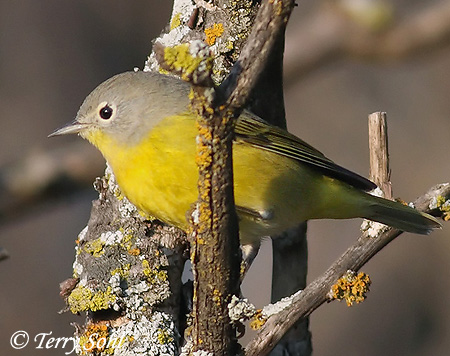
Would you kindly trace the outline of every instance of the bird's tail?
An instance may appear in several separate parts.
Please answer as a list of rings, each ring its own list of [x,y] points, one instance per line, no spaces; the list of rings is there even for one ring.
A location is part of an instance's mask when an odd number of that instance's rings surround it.
[[[428,214],[420,212],[415,209],[397,202],[373,196],[368,195],[365,206],[365,212],[363,217],[378,222],[391,226],[400,230],[420,234],[428,234],[435,228],[440,228],[441,225],[437,219]]]

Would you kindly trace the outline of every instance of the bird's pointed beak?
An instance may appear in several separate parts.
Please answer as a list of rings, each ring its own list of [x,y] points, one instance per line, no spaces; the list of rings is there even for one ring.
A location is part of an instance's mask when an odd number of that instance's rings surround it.
[[[59,129],[58,129],[49,135],[48,137],[52,137],[57,136],[71,134],[77,134],[86,129],[88,125],[80,123],[77,121],[73,121],[73,122]]]

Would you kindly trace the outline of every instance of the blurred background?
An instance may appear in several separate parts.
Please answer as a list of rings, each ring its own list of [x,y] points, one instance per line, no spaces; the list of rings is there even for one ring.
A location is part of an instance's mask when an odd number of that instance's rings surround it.
[[[171,1],[142,0],[12,1],[0,0],[0,246],[9,252],[10,258],[0,263],[0,355],[60,355],[69,349],[37,350],[30,347],[14,351],[8,342],[15,331],[24,330],[32,336],[51,332],[53,337],[72,336],[71,322],[82,322],[82,318],[67,313],[57,314],[65,306],[59,295],[59,283],[71,276],[75,239],[87,222],[92,200],[97,198],[91,182],[104,171],[102,159],[95,149],[75,137],[47,139],[49,133],[73,119],[84,97],[99,83],[116,73],[142,66],[152,46],[151,42],[161,31],[170,17]],[[289,129],[342,165],[368,176],[367,114],[379,110],[388,112],[389,143],[394,194],[409,202],[435,184],[450,181],[450,165],[447,158],[450,151],[450,31],[443,31],[450,17],[441,1],[393,1],[389,3],[360,0],[349,0],[332,3],[302,0],[294,12],[287,33],[285,98]],[[403,234],[364,267],[374,283],[365,303],[349,308],[338,302],[324,305],[311,315],[314,355],[447,355],[450,348],[450,310],[447,305],[450,288],[450,223],[427,237]],[[318,276],[358,237],[360,221],[314,221],[309,223],[309,281]],[[271,264],[270,241],[266,241],[245,282],[244,293],[260,308],[269,301]],[[48,186],[48,176],[58,171],[62,178]],[[76,194],[67,195],[67,188],[73,186]]]

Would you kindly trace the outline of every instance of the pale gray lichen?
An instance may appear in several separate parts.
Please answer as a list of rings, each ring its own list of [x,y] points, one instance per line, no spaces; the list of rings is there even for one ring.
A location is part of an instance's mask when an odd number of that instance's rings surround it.
[[[187,23],[192,13],[196,7],[195,1],[189,0],[176,0],[174,2],[171,17],[171,23],[173,22],[174,18],[179,17],[180,17],[180,21],[181,25],[183,25]]]
[[[293,300],[295,300],[302,292],[302,290],[300,290],[290,296],[283,298],[279,301],[273,304],[270,304],[264,307],[262,311],[262,315],[267,318],[282,311],[284,309],[292,305]]]
[[[438,198],[435,196],[433,196],[429,204],[429,208],[432,210],[437,209],[438,207]]]
[[[366,233],[368,237],[373,238],[377,237],[380,234],[385,231],[390,227],[386,225],[378,222],[377,222],[365,219],[364,219],[361,225],[361,231]]]
[[[80,242],[84,240],[86,236],[88,231],[88,227],[87,226],[79,233],[78,237],[78,241]]]
[[[256,307],[252,304],[251,304],[247,298],[239,298],[233,295],[231,301],[228,305],[228,313],[231,321],[244,321],[248,320],[254,316],[257,311]]]
[[[122,193],[115,179],[114,173],[108,163],[107,164],[105,172],[105,176],[107,181],[107,187],[110,192],[114,192],[114,195],[119,199],[121,203],[118,207],[120,214],[123,218],[132,217],[138,214],[138,210]]]
[[[214,59],[213,64],[212,79],[216,85],[221,83],[230,70],[231,62],[237,60],[243,43],[245,42],[249,34],[249,30],[256,14],[257,8],[252,0],[238,0],[230,3],[229,6],[222,6],[222,8],[204,0],[176,0],[174,4],[170,22],[170,31],[161,35],[155,42],[160,44],[165,47],[172,47],[181,43],[190,43],[196,40],[205,40],[210,45],[208,49],[212,52]],[[160,67],[156,59],[156,55],[153,52],[147,59],[144,66],[144,71],[160,71]],[[216,26],[222,29],[219,35],[215,36],[212,42],[205,31]],[[195,10],[200,8],[203,14],[197,18],[197,23],[192,25],[197,27],[193,29],[188,26]]]
[[[122,345],[120,352],[114,353],[114,355],[139,356],[149,355],[162,356],[171,356],[175,354],[177,349],[175,332],[176,329],[171,316],[163,312],[155,311],[150,319],[144,316],[139,320],[131,321],[113,330],[112,336],[120,337],[127,336],[128,340]]]
[[[73,264],[73,273],[75,277],[80,277],[78,276],[82,275],[84,268],[82,264],[78,262],[78,258],[77,260],[76,258]]]
[[[450,199],[449,199],[445,201],[446,202],[442,204],[440,208],[443,211],[449,211],[450,209]]]
[[[100,235],[99,239],[104,245],[105,246],[110,246],[114,245],[119,244],[123,241],[124,237],[124,235],[122,231],[118,230],[113,232],[111,231],[105,232]]]
[[[119,273],[114,273],[108,281],[108,283],[111,287],[114,294],[119,295],[122,293],[121,282],[121,277]],[[113,306],[114,310],[118,310],[121,308],[120,307],[117,303]]]

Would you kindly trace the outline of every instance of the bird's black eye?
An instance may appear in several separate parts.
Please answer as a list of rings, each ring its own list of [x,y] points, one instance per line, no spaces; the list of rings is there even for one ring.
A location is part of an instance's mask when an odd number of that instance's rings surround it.
[[[106,120],[110,119],[113,113],[113,109],[110,106],[106,105],[105,106],[101,108],[99,114],[102,119]]]

